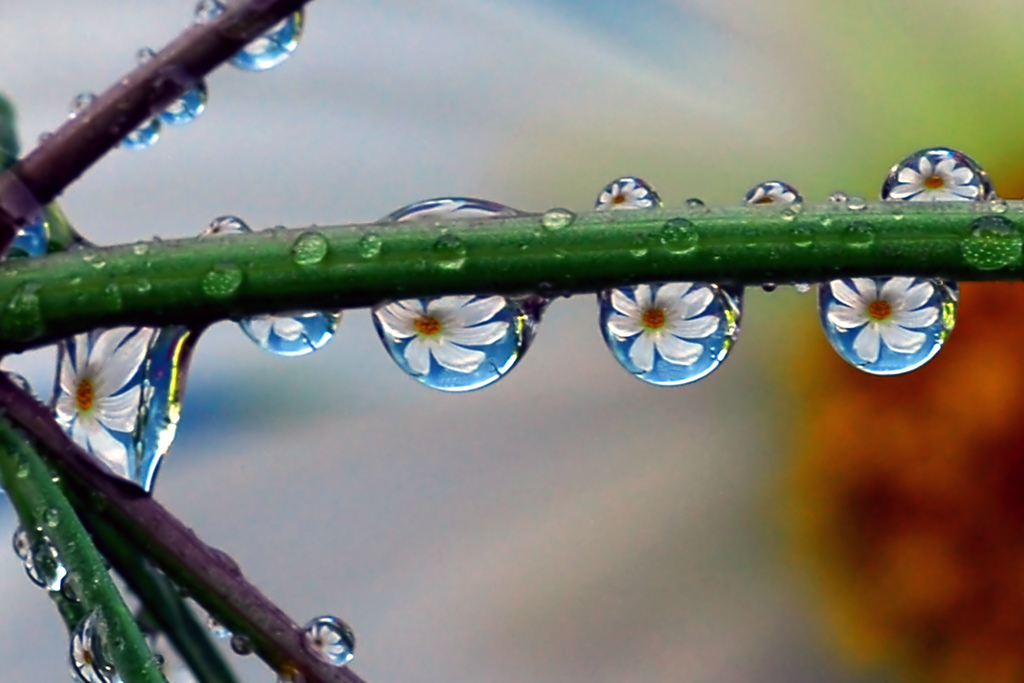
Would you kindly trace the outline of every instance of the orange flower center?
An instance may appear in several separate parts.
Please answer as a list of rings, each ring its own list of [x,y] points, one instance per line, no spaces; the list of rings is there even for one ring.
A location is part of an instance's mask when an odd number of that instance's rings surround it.
[[[867,309],[868,315],[872,318],[879,321],[887,319],[892,314],[892,306],[888,301],[882,300],[877,300],[870,303]]]
[[[434,336],[441,332],[441,323],[436,317],[423,317],[416,320],[415,323],[416,330],[421,334],[427,336]]]
[[[766,194],[754,202],[754,204],[770,204],[774,203],[773,198],[769,195]]]
[[[652,308],[644,312],[642,319],[643,324],[650,329],[659,329],[665,325],[665,315],[663,309]]]
[[[924,186],[930,189],[938,189],[944,187],[944,182],[943,178],[938,175],[933,175],[924,181]]]
[[[82,379],[78,385],[76,392],[76,400],[79,411],[86,412],[92,408],[94,401],[94,390],[93,385],[90,379]]]
[[[612,204],[621,204],[626,201],[626,197],[622,194],[616,194],[612,199]]]

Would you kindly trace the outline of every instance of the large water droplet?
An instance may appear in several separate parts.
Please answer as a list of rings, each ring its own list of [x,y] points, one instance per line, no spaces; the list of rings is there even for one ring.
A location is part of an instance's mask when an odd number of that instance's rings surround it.
[[[275,67],[287,59],[296,50],[304,25],[304,11],[299,10],[272,27],[261,36],[248,44],[231,59],[232,66],[249,71],[262,71]],[[220,0],[201,0],[197,5],[195,11],[195,22],[205,23],[219,16],[224,10],[225,4]]]
[[[520,211],[504,205],[484,199],[460,197],[444,197],[420,201],[395,210],[379,221],[380,223],[393,222],[426,221],[439,219],[446,220],[455,218],[464,219],[510,217],[521,215]]]
[[[263,349],[279,356],[292,357],[306,355],[321,348],[332,339],[342,317],[342,311],[307,311],[300,312],[253,316],[239,322],[239,326],[247,336]]]
[[[638,208],[643,209],[658,208],[662,207],[662,200],[652,186],[642,179],[634,176],[625,176],[616,179],[607,184],[598,195],[595,204],[595,210],[607,210],[623,208]]]
[[[329,246],[327,239],[318,232],[302,232],[292,245],[291,254],[293,262],[298,265],[305,266],[318,264],[322,261],[328,252]]]
[[[570,226],[575,219],[575,214],[568,210],[563,208],[552,208],[545,212],[541,218],[541,225],[546,230],[552,231],[561,229]]]
[[[971,231],[961,244],[963,257],[968,263],[981,270],[994,270],[1021,263],[1023,242],[1021,234],[1013,222],[1002,215],[978,217],[971,225]]]
[[[938,147],[921,150],[910,155],[892,167],[882,185],[881,196],[883,200],[927,201],[966,201],[990,199],[993,195],[992,185],[987,174],[977,162],[961,152],[950,148]]]
[[[73,675],[82,683],[120,683],[121,679],[107,655],[105,645],[99,629],[99,618],[94,610],[83,618],[71,635],[69,657]]]
[[[819,286],[819,313],[826,336],[833,347],[844,360],[868,373],[880,375],[893,375],[908,372],[922,366],[937,353],[949,335],[955,322],[958,291],[955,283],[909,277],[861,278],[837,280]]]
[[[170,125],[184,125],[193,121],[205,111],[208,97],[208,91],[204,80],[200,80],[196,86],[183,94],[169,105],[159,116],[162,121]]]
[[[527,349],[533,338],[543,302],[529,309],[520,301],[498,296],[459,295],[428,299],[410,299],[377,305],[373,309],[373,320],[379,336],[392,357],[402,370],[425,385],[444,391],[457,392],[477,389],[497,381],[511,369]]]
[[[803,198],[795,187],[785,182],[776,180],[763,182],[750,189],[744,197],[744,202],[749,205],[789,205],[803,202]]]
[[[343,666],[351,662],[354,656],[355,636],[351,628],[339,618],[327,615],[316,618],[307,623],[305,627],[305,641],[308,648],[315,654],[324,661],[335,666]]]
[[[148,148],[158,141],[161,129],[161,118],[155,117],[143,123],[123,139],[121,145],[126,148],[136,150]]]
[[[49,538],[43,535],[40,539],[30,545],[29,554],[23,560],[26,573],[32,582],[41,587],[53,592],[60,591],[62,582],[68,573],[61,559],[58,549]]]
[[[233,634],[230,639],[230,646],[233,652],[241,656],[247,656],[253,652],[252,642],[248,637],[243,634]]]
[[[36,257],[47,254],[49,239],[49,231],[44,217],[41,213],[37,218],[19,229],[9,251],[4,258],[19,256]]]
[[[676,386],[696,381],[708,375],[723,361],[738,335],[741,311],[742,289],[731,292],[717,285],[704,283],[677,282],[657,285],[641,285],[607,290],[599,294],[600,324],[607,345],[618,362],[627,370],[645,382],[662,386]]]
[[[241,219],[235,216],[225,215],[213,219],[209,225],[198,237],[205,238],[219,236],[237,234],[247,234],[252,232],[251,228]]]

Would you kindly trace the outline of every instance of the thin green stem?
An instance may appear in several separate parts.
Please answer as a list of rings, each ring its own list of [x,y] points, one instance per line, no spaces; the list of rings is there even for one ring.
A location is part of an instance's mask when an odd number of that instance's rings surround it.
[[[843,277],[903,274],[958,280],[1015,280],[1023,277],[1024,205],[1017,201],[1004,204],[879,202],[857,211],[836,203],[795,208],[753,207],[586,213],[567,220],[552,212],[511,218],[420,223],[387,223],[270,230],[257,233],[76,250],[43,258],[13,261],[0,266],[0,347],[13,352],[35,347],[95,328],[128,325],[206,324],[221,319],[292,310],[355,308],[397,298],[465,293],[566,295],[643,282],[700,281],[737,285],[820,281]]]
[[[109,576],[103,559],[58,484],[53,481],[50,471],[33,448],[6,419],[0,419],[0,478],[15,504],[22,522],[35,528],[42,522],[45,535],[55,546],[68,573],[63,581],[71,581],[84,613],[96,612],[104,626],[106,654],[126,683],[166,683],[132,614]]]

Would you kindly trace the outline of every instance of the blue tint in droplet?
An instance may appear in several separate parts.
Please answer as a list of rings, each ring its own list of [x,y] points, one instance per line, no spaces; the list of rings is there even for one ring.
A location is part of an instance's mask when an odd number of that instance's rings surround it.
[[[246,335],[262,348],[276,355],[288,357],[303,356],[319,349],[332,339],[342,317],[342,312],[309,311],[275,315],[265,315],[250,317],[239,322],[240,327]]]
[[[232,65],[243,70],[255,72],[268,70],[281,64],[296,50],[304,27],[304,12],[299,10],[281,21],[258,38],[248,44],[229,61]]]
[[[723,361],[738,336],[742,291],[729,292],[715,284],[680,282],[656,285],[640,285],[603,291],[598,295],[601,328],[606,344],[620,365],[643,381],[660,386],[676,386],[696,381],[708,375]]]
[[[8,255],[19,255],[31,257],[38,257],[46,254],[48,250],[49,238],[49,232],[44,218],[41,213],[34,221],[20,228],[17,233]],[[11,253],[15,250],[20,253]]]
[[[910,277],[860,278],[837,280],[819,286],[818,299],[820,317],[827,339],[840,356],[850,364],[870,374],[883,375],[901,374],[921,367],[939,351],[954,326],[958,299],[958,288],[956,283]]]
[[[201,79],[196,87],[188,91],[169,105],[159,116],[162,121],[170,125],[182,125],[192,122],[205,110],[208,95],[207,86]]]
[[[882,185],[881,200],[918,201],[983,201],[994,197],[994,191],[988,175],[977,162],[962,152],[950,148],[938,147],[921,150],[907,157],[892,167]]]
[[[141,125],[125,137],[122,141],[121,146],[130,149],[138,150],[147,148],[153,145],[159,138],[161,127],[161,121],[159,117],[155,117]]]
[[[651,185],[642,179],[632,176],[624,176],[612,181],[605,186],[599,194],[595,203],[595,210],[630,209],[643,209],[660,208],[662,204],[661,198]]]
[[[803,202],[803,198],[795,187],[782,181],[768,181],[759,184],[750,189],[744,197],[744,202],[749,205],[785,205]]]
[[[526,350],[532,340],[536,319],[531,319],[520,302],[500,296],[457,295],[432,299],[410,299],[378,305],[373,308],[373,320],[379,336],[392,357],[402,370],[425,385],[444,391],[459,392],[481,388],[498,380],[510,370]]]
[[[335,666],[345,666],[354,659],[355,635],[351,628],[339,618],[329,615],[316,618],[307,623],[305,627],[305,640],[307,647],[321,659]]]
[[[425,221],[441,219],[463,218],[468,219],[496,217],[511,217],[523,214],[519,210],[491,201],[476,198],[454,197],[445,197],[425,200],[408,205],[393,212],[378,222],[392,222]]]

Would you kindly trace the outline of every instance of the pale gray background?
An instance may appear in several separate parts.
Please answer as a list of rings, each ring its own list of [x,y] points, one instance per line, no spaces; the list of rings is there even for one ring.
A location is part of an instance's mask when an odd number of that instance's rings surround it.
[[[619,369],[601,343],[592,296],[554,303],[531,352],[509,377],[482,392],[454,397],[430,391],[402,375],[377,342],[367,311],[348,312],[335,341],[309,358],[290,360],[267,356],[227,323],[211,331],[196,353],[180,435],[157,482],[156,496],[210,541],[232,553],[252,579],[298,620],[333,612],[351,622],[359,637],[355,668],[371,682],[773,682],[850,681],[828,646],[801,578],[788,564],[778,521],[778,479],[786,458],[785,390],[776,387],[792,320],[813,315],[812,300],[785,293],[749,296],[742,340],[721,370],[695,386],[671,390],[647,387]],[[535,211],[559,204],[583,210],[607,180],[630,172],[649,178],[672,206],[695,194],[713,202],[736,202],[750,185],[776,175],[814,187],[836,111],[814,107],[812,85],[796,83],[770,50],[736,31],[759,3],[485,2],[446,0],[430,3],[323,0],[309,7],[307,32],[296,55],[272,73],[248,74],[226,67],[209,79],[210,108],[194,126],[172,129],[150,151],[115,151],[65,194],[62,204],[81,232],[100,243],[196,234],[216,215],[235,212],[256,227],[372,220],[414,200],[447,194],[485,197]],[[74,94],[107,86],[131,66],[138,47],[160,47],[191,20],[189,0],[4,0],[0,7],[0,87],[19,105],[24,146],[60,123]],[[12,552],[0,552],[0,678],[5,681],[61,681],[67,678],[64,631],[46,597],[26,579]],[[53,376],[50,356],[13,359],[44,395]],[[261,663],[233,658],[247,681],[273,680]],[[15,521],[0,502],[0,536],[8,537]]]

